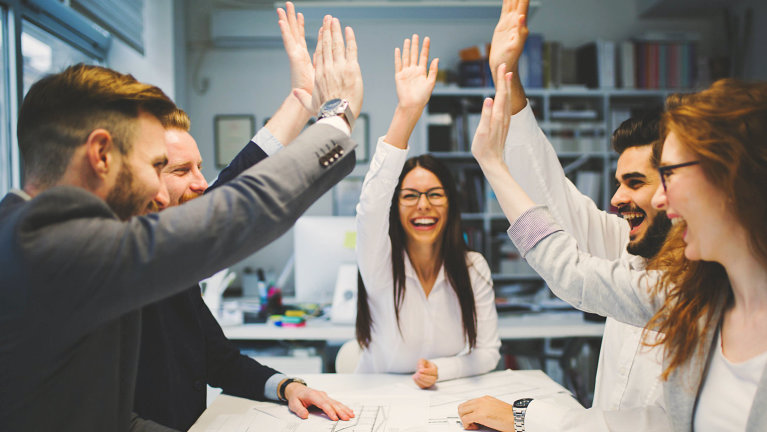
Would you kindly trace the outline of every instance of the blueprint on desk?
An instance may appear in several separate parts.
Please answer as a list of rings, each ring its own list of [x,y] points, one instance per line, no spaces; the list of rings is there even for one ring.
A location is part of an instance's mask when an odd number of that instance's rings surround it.
[[[285,432],[447,432],[464,430],[457,414],[458,405],[467,400],[487,395],[495,397],[509,404],[521,397],[541,398],[570,392],[539,371],[514,371],[506,370],[460,379],[442,382],[427,390],[420,389],[412,383],[387,385],[350,392],[333,392],[332,396],[354,410],[356,417],[348,421],[333,421],[317,411],[312,411],[308,420],[303,420],[291,413],[286,405],[277,403],[248,401],[228,396],[218,396],[224,400],[236,401],[245,408],[237,414],[219,414],[204,428],[193,427],[189,432],[254,432],[258,431]]]
[[[253,402],[251,408],[243,414],[231,415],[220,415],[204,431],[209,432],[253,432],[258,431],[281,432],[422,432],[427,428],[428,397],[422,395],[398,397],[385,396],[381,397],[359,396],[349,395],[338,399],[354,410],[355,417],[348,421],[334,421],[321,414],[312,412],[307,420],[302,420],[288,410],[287,406],[268,402]]]

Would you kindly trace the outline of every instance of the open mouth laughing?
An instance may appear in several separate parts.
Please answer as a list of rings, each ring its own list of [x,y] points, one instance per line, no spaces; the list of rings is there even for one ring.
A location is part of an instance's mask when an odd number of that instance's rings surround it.
[[[629,224],[631,229],[630,234],[634,235],[645,220],[646,216],[645,212],[640,209],[627,209],[625,210],[620,210],[619,213]]]
[[[418,217],[410,219],[411,225],[417,230],[429,230],[433,228],[438,223],[438,218],[430,217]]]

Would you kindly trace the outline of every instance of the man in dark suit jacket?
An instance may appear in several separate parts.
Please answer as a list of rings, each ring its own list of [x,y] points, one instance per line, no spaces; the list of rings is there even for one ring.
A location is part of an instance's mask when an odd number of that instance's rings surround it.
[[[220,269],[232,265],[281,235],[309,205],[351,170],[354,164],[354,144],[348,136],[349,128],[341,116],[328,117],[306,131],[282,152],[247,170],[232,181],[201,198],[157,214],[137,217],[164,188],[159,174],[166,161],[162,118],[176,107],[158,88],[137,82],[133,77],[95,66],[78,65],[34,83],[20,109],[18,135],[26,172],[24,191],[11,192],[0,203],[0,326],[0,431],[127,431],[131,426],[140,329],[140,308],[183,290]],[[345,116],[358,116],[362,98],[361,76],[356,61],[356,49],[351,38],[349,54],[338,58],[333,52],[316,78],[322,100],[339,97],[346,99],[352,108]]]
[[[236,346],[226,338],[220,326],[202,299],[200,287],[196,285],[185,291],[145,307],[142,311],[142,333],[134,410],[141,417],[178,430],[188,430],[206,408],[206,384],[221,388],[227,394],[258,400],[278,399],[277,391],[286,376],[240,353]],[[296,136],[308,119],[308,113],[293,96],[289,96],[281,108],[221,173],[215,183],[209,189],[200,169],[202,160],[194,138],[188,133],[189,119],[181,110],[171,115],[167,125],[166,138],[169,162],[163,171],[169,197],[169,206],[174,206],[198,197],[236,177],[240,172],[267,157],[267,151],[276,152],[281,146],[276,136],[291,139],[290,135]],[[265,142],[264,149],[258,142]]]

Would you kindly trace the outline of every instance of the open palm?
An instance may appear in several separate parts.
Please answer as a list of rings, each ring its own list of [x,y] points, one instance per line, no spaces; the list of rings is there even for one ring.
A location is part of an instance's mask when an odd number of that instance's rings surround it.
[[[507,66],[507,71],[517,72],[518,62],[523,50],[525,42],[529,32],[526,23],[526,17],[528,12],[529,0],[504,0],[500,17],[493,34],[489,59],[490,67],[494,77],[494,80],[497,84],[497,77],[495,76],[498,66],[504,62]]]
[[[438,59],[433,59],[427,72],[426,66],[429,55],[430,41],[428,37],[424,38],[423,45],[419,53],[419,35],[413,34],[412,39],[405,39],[401,53],[399,48],[395,48],[395,79],[398,98],[400,107],[423,108],[428,102],[435,85],[438,69]]]
[[[284,46],[290,62],[291,78],[291,87],[302,89],[311,94],[314,86],[314,75],[315,71],[308,50],[305,37],[304,18],[301,13],[296,14],[295,8],[292,2],[286,2],[286,9],[278,8],[279,24]]]

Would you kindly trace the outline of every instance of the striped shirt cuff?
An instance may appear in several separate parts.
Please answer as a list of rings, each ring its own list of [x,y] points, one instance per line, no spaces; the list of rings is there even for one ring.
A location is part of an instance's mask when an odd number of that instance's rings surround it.
[[[510,227],[507,232],[523,259],[528,252],[542,240],[548,236],[554,233],[562,230],[548,211],[546,206],[535,206],[524,212]]]
[[[287,378],[287,376],[281,373],[276,373],[271,376],[266,382],[264,388],[264,395],[267,399],[275,401],[279,401],[278,394],[278,388],[279,384],[282,380]]]
[[[256,134],[253,138],[252,141],[258,145],[268,156],[272,156],[282,149],[284,146],[280,142],[266,127],[262,127]]]

